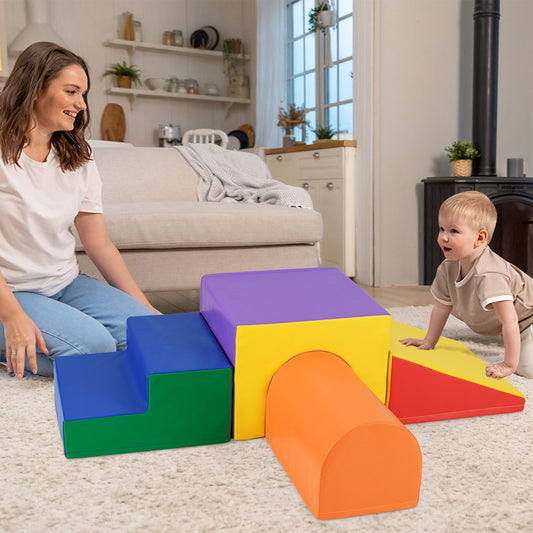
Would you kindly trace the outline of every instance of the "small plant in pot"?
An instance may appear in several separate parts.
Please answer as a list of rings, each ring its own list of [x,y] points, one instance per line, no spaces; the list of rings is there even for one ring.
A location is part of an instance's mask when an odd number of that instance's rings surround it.
[[[480,156],[478,150],[474,147],[470,141],[459,141],[454,142],[449,146],[445,148],[448,158],[452,164],[452,171],[454,176],[466,177],[471,176],[472,168],[472,160]]]
[[[140,72],[135,65],[128,65],[125,60],[121,63],[115,63],[110,65],[108,69],[104,72],[103,77],[110,75],[116,76],[117,86],[123,88],[131,88],[132,84],[142,84],[140,77]]]
[[[328,125],[324,126],[318,125],[316,129],[312,130],[315,134],[317,138],[317,142],[321,142],[327,140],[331,140],[338,132]]]

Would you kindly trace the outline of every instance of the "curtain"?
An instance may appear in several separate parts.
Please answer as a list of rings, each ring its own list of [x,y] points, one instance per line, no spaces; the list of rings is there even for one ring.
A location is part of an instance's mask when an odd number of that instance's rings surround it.
[[[285,99],[286,67],[286,0],[256,0],[257,18],[257,71],[256,110],[256,146],[269,147],[278,147],[282,145],[282,130],[277,125],[279,107]]]

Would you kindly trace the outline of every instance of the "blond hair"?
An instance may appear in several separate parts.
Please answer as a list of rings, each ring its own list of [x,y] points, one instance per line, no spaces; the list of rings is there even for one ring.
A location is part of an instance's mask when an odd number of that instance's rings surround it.
[[[454,195],[445,200],[440,207],[439,214],[454,214],[463,218],[469,223],[475,231],[486,230],[488,235],[487,242],[490,242],[493,235],[497,220],[497,212],[496,208],[490,199],[484,194],[478,191],[466,191]]]

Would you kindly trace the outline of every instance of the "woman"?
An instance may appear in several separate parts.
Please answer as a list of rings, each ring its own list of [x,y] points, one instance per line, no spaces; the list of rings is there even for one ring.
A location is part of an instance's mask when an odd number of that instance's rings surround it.
[[[53,43],[39,42],[31,45],[19,56],[0,96],[0,294],[0,361],[21,380],[25,372],[48,376],[53,375],[53,357],[75,354],[112,352],[126,348],[126,318],[131,316],[159,313],[150,304],[133,279],[118,251],[109,239],[102,212],[101,181],[84,134],[90,120],[87,99],[90,83],[87,65],[82,58]],[[75,239],[70,229],[75,226],[85,250],[109,284],[105,284],[80,274],[75,255]]]

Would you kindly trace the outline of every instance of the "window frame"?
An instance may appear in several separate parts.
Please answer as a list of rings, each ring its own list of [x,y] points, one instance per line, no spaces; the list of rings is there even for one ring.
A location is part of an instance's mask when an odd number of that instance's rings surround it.
[[[343,131],[342,134],[353,139],[355,127],[353,120],[354,99],[353,88],[353,80],[349,84],[351,98],[340,99],[339,86],[340,66],[351,61],[353,79],[354,56],[353,51],[353,26],[354,9],[345,13],[338,19],[338,7],[335,2],[331,2],[335,12],[335,30],[329,32],[331,40],[334,36],[337,41],[330,46],[337,51],[337,57],[331,62],[331,66],[326,66],[326,36],[320,32],[316,32],[314,40],[314,68],[307,68],[306,39],[313,34],[308,28],[308,13],[306,6],[315,4],[301,0],[285,0],[285,6],[287,17],[286,58],[287,56],[286,85],[285,92],[288,104],[296,103],[297,106],[305,105],[308,119],[311,123],[311,130],[318,125],[330,124],[337,131],[341,123],[340,112],[342,105],[351,105],[349,116],[351,124],[351,131]],[[352,48],[351,55],[340,58],[338,56],[340,36],[337,31],[340,21],[351,20],[350,27],[352,31]],[[293,6],[301,2],[302,9],[303,33],[293,36],[292,32],[294,27]],[[302,41],[302,52],[303,70],[294,74],[294,43]],[[315,78],[314,91],[316,97],[312,106],[307,98],[306,77],[314,74]],[[303,80],[303,102],[295,102],[295,82],[298,78]],[[333,98],[329,98],[329,88],[330,76],[335,73],[336,78],[335,86],[337,93]],[[328,114],[335,112],[335,119],[333,122]],[[334,137],[339,138],[339,132]],[[304,130],[303,135],[309,133]]]

